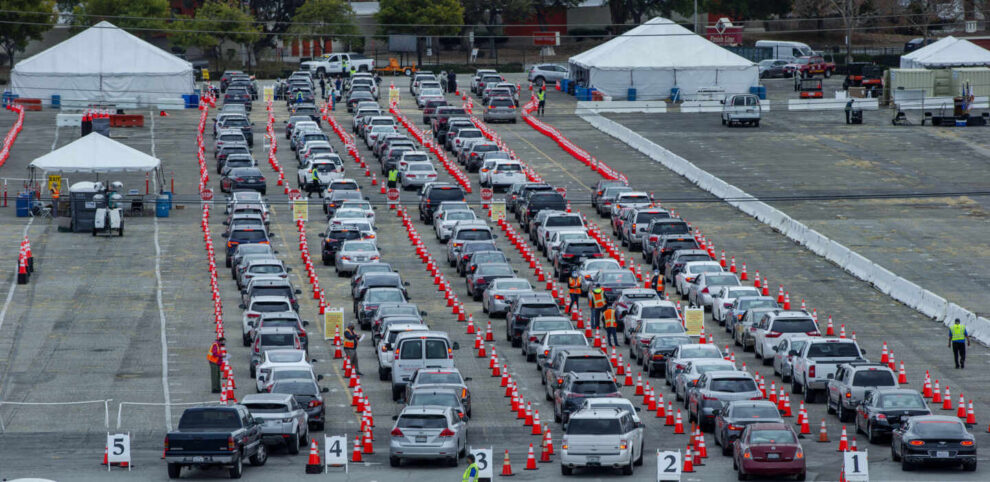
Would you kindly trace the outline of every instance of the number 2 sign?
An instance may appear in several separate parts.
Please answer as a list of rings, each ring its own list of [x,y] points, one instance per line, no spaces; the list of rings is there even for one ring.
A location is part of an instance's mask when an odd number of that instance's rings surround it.
[[[661,451],[657,450],[657,482],[680,482],[682,466],[681,461],[681,453],[678,451]]]

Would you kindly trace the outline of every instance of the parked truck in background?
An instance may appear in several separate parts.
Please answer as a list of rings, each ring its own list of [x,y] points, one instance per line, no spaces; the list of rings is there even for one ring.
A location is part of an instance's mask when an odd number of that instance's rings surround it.
[[[322,74],[333,75],[345,73],[344,65],[345,60],[348,72],[352,66],[359,72],[371,72],[374,68],[374,60],[359,54],[353,53],[332,53],[323,55],[322,57],[307,61],[301,63],[301,69],[310,71],[316,74]]]

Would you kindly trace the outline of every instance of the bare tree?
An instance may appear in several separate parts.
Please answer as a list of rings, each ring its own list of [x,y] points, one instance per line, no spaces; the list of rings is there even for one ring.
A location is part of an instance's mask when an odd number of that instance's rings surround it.
[[[930,34],[930,26],[940,20],[942,14],[952,10],[957,3],[953,0],[911,0],[904,8],[903,17],[911,25],[920,31],[927,44]]]
[[[845,34],[846,64],[852,62],[851,47],[852,37],[854,29],[861,23],[864,7],[869,4],[869,0],[827,0],[831,11],[837,14],[842,18]]]

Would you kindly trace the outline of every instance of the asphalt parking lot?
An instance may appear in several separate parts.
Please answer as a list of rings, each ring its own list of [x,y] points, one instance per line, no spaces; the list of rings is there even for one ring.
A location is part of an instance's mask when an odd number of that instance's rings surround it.
[[[55,226],[38,219],[27,229],[33,243],[38,270],[30,285],[16,287],[6,317],[0,319],[0,400],[27,402],[60,402],[113,399],[112,410],[121,402],[162,403],[167,395],[173,404],[216,400],[209,392],[206,350],[213,336],[209,290],[196,190],[195,127],[198,112],[190,109],[157,119],[153,143],[167,173],[175,172],[176,199],[186,204],[167,218],[131,218],[124,238],[100,238],[56,232]],[[570,99],[551,91],[547,120],[590,152],[627,174],[634,187],[655,192],[664,205],[677,211],[728,252],[777,284],[784,283],[795,298],[855,330],[860,344],[875,354],[884,340],[906,361],[911,386],[919,389],[924,370],[976,402],[978,443],[990,440],[979,427],[990,421],[989,394],[980,375],[987,362],[986,349],[973,347],[968,370],[953,371],[943,329],[728,206],[714,200],[679,177],[566,112]],[[120,429],[134,435],[135,468],[130,474],[116,467],[109,475],[99,463],[104,436],[103,403],[78,406],[0,406],[6,432],[0,435],[0,477],[40,476],[63,480],[166,480],[160,445],[167,426],[164,409],[155,406],[125,407]],[[348,174],[358,180],[377,205],[379,241],[384,261],[392,263],[410,284],[411,300],[425,310],[430,327],[447,331],[462,347],[454,357],[475,397],[469,444],[493,447],[497,458],[508,448],[517,480],[561,479],[558,463],[541,464],[536,472],[523,471],[528,443],[540,443],[510,412],[496,379],[489,376],[487,359],[476,358],[470,349],[472,339],[450,313],[411,246],[398,219],[387,210],[382,196],[350,159],[343,155]],[[493,125],[513,150],[551,183],[566,187],[572,206],[604,228],[608,221],[593,215],[586,202],[591,187],[599,178],[548,139],[522,123]],[[459,477],[464,468],[443,468],[428,464],[410,464],[395,470],[386,465],[391,418],[402,406],[391,401],[389,386],[372,375],[362,380],[376,417],[376,453],[350,469],[349,480],[416,480]],[[340,368],[326,343],[313,343],[310,350],[318,372],[326,376],[327,434],[354,434],[358,426]],[[0,176],[21,176],[30,160],[50,150],[54,138],[53,113],[32,114]],[[837,480],[841,457],[835,451],[841,425],[819,404],[808,406],[813,429],[825,418],[832,444],[805,442],[810,480]],[[498,335],[494,344],[526,397],[550,425],[559,449],[560,425],[551,423],[552,408],[542,397],[537,371]],[[307,293],[293,222],[282,194],[271,194],[276,250],[293,270],[289,277]],[[647,461],[629,480],[655,480],[653,449],[683,450],[687,436],[676,435],[649,413],[640,413],[647,425]],[[306,456],[275,452],[264,467],[246,469],[245,478],[303,480]],[[336,278],[331,267],[316,267],[331,306],[344,306],[347,319],[353,319],[347,278]],[[733,476],[730,459],[716,454],[711,434],[706,435],[710,458],[685,480],[723,480]],[[870,447],[871,480],[906,480],[885,444]],[[232,342],[229,347],[240,396],[254,392],[247,370],[248,349]],[[239,332],[238,295],[232,279],[220,277],[228,333]],[[27,218],[14,218],[12,208],[0,210],[3,246],[17,246]],[[479,304],[470,300],[456,271],[444,265],[444,273],[479,326],[488,321]],[[443,258],[444,247],[433,239],[431,227],[417,221],[414,192],[401,195],[434,258]],[[982,480],[981,475],[950,470],[926,470],[912,477],[924,480]],[[319,249],[317,234],[326,224],[318,207],[311,207],[307,230],[311,251]],[[151,127],[127,132],[125,142],[150,153]],[[497,241],[521,275],[536,279],[502,235]],[[279,159],[289,180],[295,176],[295,161],[280,135]],[[671,122],[668,130],[709,117],[651,116],[650,123]],[[263,106],[257,102],[251,118],[257,123],[255,155],[263,160],[259,135],[265,122]],[[401,109],[413,120],[421,119],[401,78]],[[374,355],[367,341],[359,349],[362,371],[373,375]],[[302,296],[302,319],[317,321],[316,306],[311,297]],[[213,240],[219,247],[222,209],[214,209],[211,220]],[[751,354],[736,353],[737,361],[768,375]],[[183,478],[224,478],[220,471],[188,472]],[[275,103],[276,134],[287,114],[283,103]],[[605,471],[576,474],[585,479],[622,477]],[[0,253],[4,266],[13,266],[16,254],[11,248]],[[310,324],[311,340],[322,340],[321,323]],[[340,108],[332,115],[347,128],[350,116]],[[57,145],[71,141],[75,135],[62,128]],[[0,295],[7,294],[12,277],[0,280]],[[374,158],[359,141],[362,155],[376,168]],[[272,193],[274,172],[263,165]],[[724,333],[715,331],[719,347],[728,343]],[[853,174],[842,183],[863,182],[862,176]],[[116,432],[116,411],[110,411],[110,428]],[[700,122],[694,135],[713,131]],[[496,335],[504,320],[491,320]],[[218,193],[215,175],[211,169],[211,184]],[[182,406],[171,407],[176,421]],[[331,132],[337,151],[345,151]],[[649,382],[662,388],[662,378]]]

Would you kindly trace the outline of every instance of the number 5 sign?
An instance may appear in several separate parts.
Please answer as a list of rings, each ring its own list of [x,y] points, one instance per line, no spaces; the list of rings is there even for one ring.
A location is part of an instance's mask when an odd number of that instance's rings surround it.
[[[127,467],[129,472],[131,467],[131,458],[130,439],[129,434],[111,434],[107,433],[107,466],[109,471],[112,465],[118,465],[122,467]]]
[[[867,451],[859,451],[855,452],[844,452],[844,464],[843,468],[846,482],[869,482],[868,463],[868,455]]]
[[[487,479],[491,480],[493,478],[492,455],[493,451],[491,448],[487,449],[480,449],[470,448],[469,453],[474,456],[476,465],[477,465],[479,470],[478,479]]]
[[[325,436],[324,451],[324,461],[325,467],[344,467],[346,473],[348,473],[348,466],[346,434],[342,436]]]
[[[681,453],[678,451],[661,451],[657,450],[657,482],[680,482],[682,466],[681,463]]]

